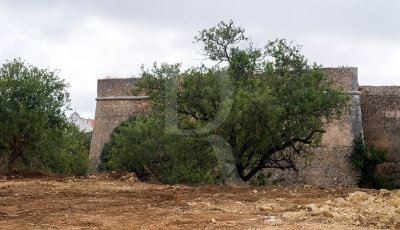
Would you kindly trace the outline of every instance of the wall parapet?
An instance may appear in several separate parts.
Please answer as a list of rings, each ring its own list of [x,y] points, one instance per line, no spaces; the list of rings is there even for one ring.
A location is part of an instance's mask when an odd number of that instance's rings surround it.
[[[96,101],[107,100],[146,100],[150,98],[147,96],[109,96],[107,97],[99,97],[95,99]]]
[[[350,95],[361,95],[361,91],[348,91],[346,92]]]
[[[368,95],[390,96],[396,96],[400,95],[400,86],[360,86],[360,90],[361,90],[363,94]]]

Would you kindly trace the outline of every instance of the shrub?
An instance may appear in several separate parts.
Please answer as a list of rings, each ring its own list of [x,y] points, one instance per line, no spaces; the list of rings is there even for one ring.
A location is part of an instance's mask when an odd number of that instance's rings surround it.
[[[373,145],[369,144],[368,145],[364,144],[364,138],[360,135],[354,139],[353,144],[353,151],[350,157],[351,160],[357,169],[361,171],[361,179],[359,183],[359,187],[379,189],[383,188],[388,189],[394,189],[395,185],[393,181],[387,176],[381,174],[377,172],[377,166],[385,162],[387,150],[375,148]]]
[[[89,164],[89,158],[90,144],[91,140],[89,135],[79,130],[76,126],[71,124],[62,132],[46,137],[46,142],[43,143],[37,153],[33,156],[31,168],[38,168],[43,170],[47,170],[53,173],[65,174],[84,175],[86,174]]]
[[[256,178],[251,180],[250,181],[250,182],[252,185],[263,186],[267,185],[267,182],[266,177],[263,172],[259,172]]]
[[[110,141],[103,148],[101,156],[101,170],[111,170],[116,169],[135,172],[139,179],[146,181],[157,181],[169,184],[181,183],[192,184],[198,184],[209,183],[214,184],[221,183],[222,179],[218,170],[216,156],[211,146],[205,141],[186,136],[168,135],[164,134],[164,118],[151,114],[141,116],[133,116],[116,128],[110,136]]]
[[[37,170],[48,173],[68,174],[72,174],[81,176],[86,174],[89,164],[89,153],[91,140],[89,135],[81,131],[75,125],[69,124],[65,130],[59,130],[51,133],[51,135],[45,135],[35,151],[26,158],[27,165],[22,158],[16,160],[13,164],[9,164],[9,157],[11,156],[11,152],[6,149],[0,150],[0,171],[6,171],[15,168],[20,170],[24,170],[28,171],[33,170]]]

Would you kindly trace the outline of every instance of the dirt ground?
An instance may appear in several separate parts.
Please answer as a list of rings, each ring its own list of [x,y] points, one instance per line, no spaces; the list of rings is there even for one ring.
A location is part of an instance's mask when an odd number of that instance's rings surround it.
[[[28,178],[21,176],[0,176],[0,229],[400,229],[400,190],[391,192],[373,190],[308,186],[281,187],[277,186],[245,186],[240,187],[231,185],[215,186],[203,186],[165,185],[137,182],[134,177],[102,174],[85,178],[35,175]]]

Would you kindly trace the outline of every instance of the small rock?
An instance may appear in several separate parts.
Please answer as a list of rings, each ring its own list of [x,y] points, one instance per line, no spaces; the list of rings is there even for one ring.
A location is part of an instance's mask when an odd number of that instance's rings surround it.
[[[216,224],[216,222],[217,224],[216,219],[212,218],[211,221],[212,223]]]
[[[400,205],[400,199],[398,198],[394,198],[389,200],[388,199],[387,204],[390,206],[396,207]]]
[[[380,195],[383,196],[389,196],[390,195],[390,191],[385,189],[380,189]]]
[[[379,221],[382,223],[388,223],[389,221],[387,218],[383,217],[382,218],[381,217]]]
[[[275,216],[266,216],[263,218],[265,218],[264,222],[266,223],[269,222],[281,222],[283,221]]]
[[[367,193],[358,191],[353,193],[352,193],[348,196],[347,200],[350,202],[355,203],[364,201],[369,199],[369,195]]]
[[[253,194],[254,192],[256,195],[257,191],[258,190],[253,190]]]
[[[207,202],[199,202],[205,205],[206,206],[211,207],[211,203]]]
[[[329,200],[325,202],[326,204],[331,205],[333,203],[331,202],[333,201]]]
[[[322,212],[322,215],[326,217],[332,218],[335,216],[332,214],[333,213],[327,210],[326,210]]]
[[[136,182],[136,179],[133,177],[129,177],[127,180],[127,181],[132,182]]]
[[[375,203],[381,205],[383,204],[383,200],[380,198],[379,198],[375,200]]]
[[[136,178],[137,177],[135,173],[134,172],[130,172],[125,175],[127,178],[135,177]]]
[[[240,205],[245,205],[241,202],[239,201],[236,201],[235,204]]]
[[[398,190],[396,194],[396,196],[400,198],[400,190]]]
[[[124,176],[123,175],[120,179],[120,180],[125,181],[127,178]]]
[[[312,186],[310,185],[304,185],[304,188],[308,190],[312,188]]]
[[[260,211],[268,211],[272,210],[272,207],[268,206],[262,206],[261,208],[260,206]]]
[[[346,200],[342,198],[338,198],[337,201],[337,202],[339,205],[344,206],[348,204]]]
[[[310,209],[312,211],[316,211],[317,210],[317,206],[314,204],[309,204],[305,206]]]

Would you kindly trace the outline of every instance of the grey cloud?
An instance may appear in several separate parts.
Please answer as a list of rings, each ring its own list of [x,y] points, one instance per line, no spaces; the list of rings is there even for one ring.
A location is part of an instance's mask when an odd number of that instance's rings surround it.
[[[93,15],[100,15],[109,19],[119,21],[123,23],[144,23],[156,26],[166,26],[189,27],[198,24],[202,25],[213,24],[218,20],[237,19],[239,23],[268,25],[272,28],[314,29],[330,29],[349,32],[361,32],[365,34],[398,35],[399,31],[391,26],[400,19],[399,11],[400,5],[399,1],[354,0],[350,1],[344,0],[330,1],[318,0],[292,1],[288,0],[272,1],[255,0],[246,2],[236,0],[204,1],[160,1],[156,0],[138,1],[120,1],[98,0],[76,1],[6,1],[14,10],[23,12],[34,10],[39,14],[42,10],[51,11],[58,10],[70,20],[76,20],[82,17]]]
[[[120,1],[98,0],[76,1],[3,1],[3,6],[9,7],[16,16],[27,15],[36,15],[40,19],[43,14],[48,15],[48,24],[59,23],[67,28],[70,22],[72,28],[88,17],[95,16],[106,18],[117,23],[130,24],[144,24],[154,27],[168,27],[186,30],[199,29],[215,24],[217,21],[233,19],[244,26],[283,33],[307,36],[317,31],[360,37],[377,37],[389,39],[399,37],[400,32],[394,25],[400,21],[400,2],[396,1],[357,0],[348,1],[344,0],[332,1],[317,0],[295,1],[284,0],[278,1],[268,1],[256,0],[245,2],[236,0],[206,1],[160,1],[156,0],[138,1]],[[61,32],[54,28],[50,27],[50,31]],[[33,23],[28,17],[24,22]]]
[[[120,1],[100,0],[37,0],[0,0],[0,61],[20,56],[36,64],[58,68],[72,85],[72,103],[85,114],[94,114],[96,79],[107,76],[125,77],[138,74],[139,67],[142,63],[149,65],[154,61],[183,62],[184,66],[193,65],[200,62],[202,57],[196,52],[197,46],[192,44],[193,38],[199,30],[213,26],[220,21],[233,19],[236,24],[242,26],[255,43],[261,46],[269,40],[277,38],[286,38],[304,45],[303,51],[309,59],[328,66],[343,65],[358,66],[360,70],[360,81],[370,84],[400,84],[396,63],[400,58],[397,54],[400,50],[400,30],[398,30],[400,19],[400,2],[392,0],[385,1],[367,0],[338,0],[334,1],[316,0],[294,1],[287,0],[273,1],[254,0],[250,1],[228,0],[179,1],[175,0]],[[388,58],[387,62],[380,60],[375,61],[376,58]],[[87,88],[83,90],[79,84],[87,84]],[[377,78],[375,74],[381,74],[386,77]],[[99,23],[92,26],[91,22]]]

